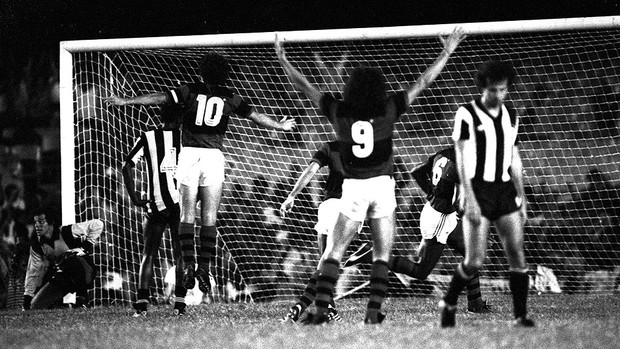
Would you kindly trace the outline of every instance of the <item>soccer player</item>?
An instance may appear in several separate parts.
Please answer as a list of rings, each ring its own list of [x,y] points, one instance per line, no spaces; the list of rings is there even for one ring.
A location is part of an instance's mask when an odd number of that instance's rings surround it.
[[[524,238],[523,228],[526,218],[526,200],[523,184],[522,163],[518,149],[518,117],[512,110],[507,108],[504,102],[515,78],[515,70],[510,62],[490,60],[481,65],[476,73],[475,81],[481,95],[471,102],[462,106],[457,110],[452,138],[455,143],[457,169],[460,181],[460,202],[463,213],[463,225],[466,248],[465,258],[456,268],[448,289],[440,303],[442,327],[454,327],[457,301],[461,290],[482,267],[486,255],[488,231],[491,223],[495,224],[509,264],[509,283],[513,299],[515,323],[519,326],[530,327],[534,326],[534,322],[528,318],[526,304],[529,286],[528,269],[524,254]]]
[[[319,254],[322,256],[326,248],[328,238],[332,233],[339,213],[342,193],[343,173],[338,142],[333,141],[324,143],[314,154],[308,166],[301,174],[285,201],[281,205],[280,211],[283,218],[293,208],[295,198],[310,182],[320,168],[327,166],[329,171],[324,190],[323,200],[318,209],[317,221],[315,228],[318,235]],[[281,321],[288,321],[297,322],[305,310],[312,304],[316,296],[316,285],[319,273],[321,261],[319,265],[311,276],[302,295]],[[328,306],[328,316],[330,320],[342,321],[333,303]]]
[[[412,175],[420,187],[427,195],[427,200],[421,212],[420,219],[420,226],[422,237],[418,252],[419,259],[415,262],[405,257],[396,255],[389,260],[389,267],[392,272],[404,274],[420,280],[426,279],[438,262],[446,245],[465,257],[465,246],[462,228],[462,221],[458,216],[456,207],[458,195],[458,174],[456,168],[454,147],[448,147],[432,155],[422,164],[413,170]],[[489,312],[491,307],[482,298],[478,273],[467,284],[468,311],[476,313]],[[372,263],[371,244],[367,242],[342,265],[346,267],[360,263]]]
[[[151,280],[153,276],[153,263],[160,246],[162,235],[169,226],[173,247],[176,280],[175,285],[175,300],[173,308],[173,315],[184,315],[186,306],[185,297],[188,291],[182,285],[183,270],[182,265],[181,248],[178,235],[180,219],[179,194],[174,176],[177,169],[178,157],[181,150],[181,133],[179,129],[179,124],[182,108],[178,105],[162,105],[161,110],[161,116],[163,127],[142,133],[126,157],[122,170],[125,187],[133,204],[147,210],[143,225],[144,243],[143,256],[140,266],[137,300],[133,305],[136,316],[146,316],[150,297],[149,290]],[[133,174],[133,170],[140,159],[144,159],[147,165],[148,187],[148,198],[143,198],[136,191]]]
[[[34,222],[35,232],[30,239],[30,254],[24,284],[24,290],[23,309],[45,309],[61,299],[68,293],[76,293],[76,305],[87,305],[87,291],[92,285],[95,275],[95,266],[91,256],[94,244],[103,232],[104,224],[101,220],[95,219],[64,226],[60,226],[60,218],[54,207],[47,206],[35,210]],[[50,280],[35,295],[35,291],[42,284],[47,266],[56,268]]]
[[[294,129],[297,123],[290,117],[285,117],[279,122],[266,115],[258,112],[245,100],[226,86],[230,69],[228,60],[219,53],[209,52],[200,61],[200,74],[203,82],[188,83],[165,92],[151,93],[129,98],[114,96],[107,97],[105,101],[110,104],[119,106],[131,104],[146,105],[157,105],[167,103],[185,105],[185,111],[182,117],[182,150],[180,154],[176,177],[179,183],[179,191],[181,200],[179,236],[184,264],[183,286],[188,289],[192,289],[197,278],[200,291],[204,293],[210,292],[210,263],[215,254],[217,230],[216,222],[223,189],[225,160],[223,153],[223,142],[230,117],[235,115],[249,119],[261,126],[272,129],[287,131]],[[194,241],[195,205],[200,201],[200,213],[201,223],[199,235],[200,245],[198,249],[197,268]]]
[[[380,311],[388,286],[388,264],[395,235],[395,183],[393,179],[393,156],[392,141],[394,124],[421,92],[430,85],[443,69],[451,55],[465,36],[459,28],[446,38],[440,37],[443,49],[439,56],[408,90],[387,96],[384,76],[379,70],[363,66],[353,69],[344,88],[343,100],[336,100],[332,95],[322,93],[288,62],[282,42],[276,37],[275,49],[279,60],[292,83],[327,117],[337,134],[345,178],[342,185],[342,203],[339,215],[332,234],[328,238],[326,249],[322,256],[315,303],[317,311],[313,324],[328,323],[328,306],[333,302],[333,291],[339,276],[340,261],[363,221],[368,218],[373,240],[373,263],[371,269],[370,296],[366,311],[364,322],[368,324],[381,323],[385,317]]]

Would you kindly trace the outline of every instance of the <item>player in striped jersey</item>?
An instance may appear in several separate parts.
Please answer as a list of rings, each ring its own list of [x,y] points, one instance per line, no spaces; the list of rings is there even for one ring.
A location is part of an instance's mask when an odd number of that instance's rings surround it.
[[[389,267],[392,272],[404,274],[420,280],[426,279],[438,262],[446,245],[450,246],[453,250],[465,257],[465,247],[462,226],[462,221],[458,216],[456,206],[458,195],[458,174],[456,168],[454,147],[448,147],[430,156],[427,160],[412,171],[412,175],[420,187],[427,195],[427,200],[421,212],[420,219],[420,227],[422,238],[418,252],[419,259],[415,262],[406,257],[395,255],[389,260]],[[488,304],[482,298],[478,273],[467,284],[468,311],[478,313],[490,311]],[[343,266],[346,267],[361,263],[372,263],[371,243],[365,244],[346,261]]]
[[[529,284],[528,269],[524,254],[523,228],[526,218],[526,204],[523,184],[522,163],[518,149],[518,117],[513,111],[507,108],[504,102],[515,78],[515,70],[510,62],[492,60],[481,65],[475,77],[476,84],[481,93],[480,97],[458,109],[455,118],[455,124],[452,137],[455,144],[457,167],[461,185],[461,206],[463,210],[463,227],[465,236],[466,252],[464,260],[456,268],[449,287],[440,305],[442,327],[454,327],[456,307],[459,294],[465,285],[482,267],[486,254],[488,232],[491,223],[495,224],[509,264],[509,283],[513,298],[515,323],[519,326],[530,327],[534,326],[534,322],[528,318],[526,305]]]
[[[334,141],[324,143],[314,154],[308,166],[300,176],[286,199],[282,204],[280,210],[283,217],[293,208],[295,198],[310,182],[320,168],[327,166],[329,170],[328,178],[325,183],[323,200],[319,206],[317,221],[315,228],[318,235],[318,249],[321,257],[326,248],[328,237],[332,234],[340,209],[341,198],[342,194],[343,170],[340,159],[339,142]],[[288,321],[297,322],[301,315],[316,298],[316,285],[319,274],[320,266],[320,260],[317,268],[310,278],[302,295],[282,320],[282,322]],[[328,317],[332,320],[341,321],[340,317],[332,302],[329,306]]]
[[[181,201],[181,220],[179,232],[184,264],[183,285],[188,289],[192,289],[197,279],[201,291],[205,293],[210,292],[210,263],[215,254],[217,232],[216,227],[217,215],[222,195],[224,178],[225,160],[223,153],[223,142],[230,117],[234,115],[249,119],[261,126],[272,129],[287,131],[294,129],[296,124],[293,118],[285,117],[278,122],[265,114],[259,113],[245,100],[226,86],[230,69],[228,60],[219,53],[209,52],[202,59],[199,66],[202,82],[188,83],[164,92],[151,93],[130,98],[111,96],[104,100],[108,103],[114,105],[136,104],[141,105],[155,105],[167,103],[185,105],[185,111],[182,120],[182,141],[183,149],[179,157],[177,176]],[[197,202],[201,204],[198,257],[196,261],[194,241],[195,206]]]
[[[370,295],[364,322],[368,324],[377,324],[382,322],[385,316],[379,311],[387,292],[388,280],[388,261],[390,257],[395,233],[395,185],[393,177],[393,156],[392,141],[394,124],[416,98],[439,74],[458,45],[465,36],[461,29],[456,29],[448,38],[440,38],[443,45],[443,50],[432,66],[427,69],[409,89],[387,96],[384,76],[379,70],[363,66],[353,69],[344,88],[343,100],[336,100],[332,95],[323,93],[308,81],[287,59],[282,43],[276,38],[275,49],[281,64],[295,86],[302,91],[331,123],[337,136],[340,147],[344,175],[341,211],[322,258],[315,302],[317,310],[313,323],[320,324],[328,321],[328,308],[333,300],[333,291],[339,276],[340,261],[363,221],[368,218],[373,240],[373,261],[370,278]]]
[[[153,263],[159,249],[163,232],[169,226],[173,247],[176,279],[175,288],[175,300],[173,310],[174,315],[181,315],[185,313],[185,298],[187,291],[182,285],[183,272],[179,234],[180,213],[178,188],[174,176],[177,169],[178,157],[181,150],[181,133],[179,129],[179,122],[182,110],[178,105],[163,105],[160,113],[163,127],[145,132],[138,139],[127,155],[122,168],[124,183],[132,203],[147,210],[143,225],[144,244],[143,255],[140,267],[137,300],[133,305],[136,315],[146,315],[150,297],[149,289],[151,280],[153,276]],[[143,158],[146,163],[148,182],[148,194],[146,198],[142,198],[140,194],[136,192],[133,171],[139,160]]]

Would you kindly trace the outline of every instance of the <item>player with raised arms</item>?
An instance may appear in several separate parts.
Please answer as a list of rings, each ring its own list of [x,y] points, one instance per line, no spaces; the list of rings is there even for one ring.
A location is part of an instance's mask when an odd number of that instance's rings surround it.
[[[322,256],[315,303],[317,312],[312,322],[318,325],[329,321],[328,308],[333,300],[333,291],[339,276],[340,262],[348,246],[365,219],[369,220],[373,242],[373,259],[370,278],[370,295],[365,315],[364,324],[380,324],[385,317],[380,311],[388,286],[388,265],[395,234],[395,210],[396,206],[392,141],[394,124],[419,94],[431,84],[444,68],[450,56],[465,37],[461,29],[456,29],[446,38],[440,37],[444,49],[435,61],[408,90],[387,96],[384,74],[377,69],[360,65],[352,71],[344,88],[343,100],[337,100],[330,94],[323,93],[308,81],[287,59],[282,41],[276,37],[275,50],[281,64],[291,81],[328,119],[336,133],[340,148],[344,174],[341,210],[333,232],[328,238],[326,250]]]
[[[105,102],[119,106],[134,104],[140,105],[179,104],[186,106],[182,118],[182,145],[176,177],[179,182],[179,189],[181,200],[179,233],[184,265],[183,287],[191,290],[198,279],[199,289],[206,294],[211,289],[210,260],[215,257],[217,232],[216,221],[223,190],[225,159],[223,154],[224,140],[230,117],[234,115],[249,119],[261,126],[271,129],[289,131],[295,128],[296,123],[292,117],[285,117],[278,121],[267,115],[256,111],[246,100],[226,86],[230,69],[229,61],[222,54],[215,52],[208,52],[199,63],[199,69],[202,82],[187,83],[167,91],[146,94],[134,97],[122,98],[115,96],[106,97]],[[194,237],[194,228],[197,202],[200,202],[200,225],[197,270]]]

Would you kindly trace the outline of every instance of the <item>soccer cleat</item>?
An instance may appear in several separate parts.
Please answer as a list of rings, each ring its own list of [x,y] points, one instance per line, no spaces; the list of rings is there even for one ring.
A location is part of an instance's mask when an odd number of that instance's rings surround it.
[[[453,327],[455,326],[455,322],[456,306],[453,306],[449,305],[442,300],[439,304],[439,308],[441,312],[441,327]]]
[[[146,302],[137,302],[132,305],[135,311],[135,312],[133,315],[133,317],[143,317],[147,315],[147,307],[148,303]]]
[[[195,274],[193,265],[185,267],[183,276],[182,281],[182,283],[183,287],[189,290],[193,289],[195,285]]]
[[[534,321],[526,317],[520,317],[516,319],[515,318],[514,325],[516,327],[535,327],[535,325]]]
[[[293,322],[294,323],[298,321],[300,316],[301,315],[303,311],[301,305],[297,304],[295,304],[295,305],[291,307],[286,315],[281,319],[280,320],[281,323]]]
[[[186,304],[182,302],[175,302],[174,304],[173,311],[173,315],[176,316],[181,316],[185,315],[186,311]]]
[[[198,286],[200,291],[204,294],[208,294],[211,290],[211,279],[212,277],[209,272],[208,272],[201,268],[196,269],[195,277],[197,281],[198,279]]]
[[[335,307],[330,304],[328,307],[328,311],[327,315],[330,322],[331,321],[342,322],[342,319]]]
[[[471,302],[468,303],[467,311],[471,313],[488,313],[492,312],[492,308],[491,307],[487,302],[486,300],[478,299],[478,300]]]
[[[368,263],[368,264],[372,263],[372,246],[370,242],[364,244],[356,251],[344,262],[343,267],[344,268],[352,266],[363,263]]]
[[[366,317],[364,320],[364,324],[381,324],[384,320],[386,316],[382,313],[381,312],[377,313],[377,320],[369,318],[371,317]]]

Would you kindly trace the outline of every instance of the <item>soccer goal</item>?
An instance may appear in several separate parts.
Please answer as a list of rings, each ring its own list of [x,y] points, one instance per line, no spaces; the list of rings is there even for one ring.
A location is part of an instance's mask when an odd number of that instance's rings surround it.
[[[325,173],[321,172],[297,201],[291,215],[282,219],[277,210],[319,144],[335,138],[330,125],[289,82],[277,62],[273,47],[275,32],[76,41],[60,43],[63,222],[68,223],[98,217],[106,222],[106,230],[95,250],[98,269],[94,298],[97,304],[131,301],[134,297],[142,243],[141,223],[144,213],[132,205],[123,187],[120,168],[125,155],[141,132],[160,125],[157,107],[107,107],[101,98],[114,94],[126,97],[161,91],[198,79],[197,62],[206,51],[217,50],[233,63],[230,86],[260,111],[278,118],[292,114],[298,122],[298,130],[289,134],[264,130],[239,117],[231,120],[225,143],[226,179],[218,226],[218,257],[212,271],[218,285],[210,299],[263,301],[298,296],[317,261],[316,235],[313,229]],[[508,98],[520,115],[521,146],[529,204],[529,218],[526,231],[526,251],[535,290],[557,292],[609,293],[618,288],[620,255],[619,135],[618,128],[620,84],[620,16],[566,19],[459,24],[468,35],[434,84],[421,96],[397,125],[395,141],[396,161],[398,236],[394,253],[414,257],[419,240],[418,217],[425,198],[409,174],[413,167],[450,142],[453,116],[458,106],[477,96],[472,77],[478,65],[491,58],[512,60],[519,76]],[[285,42],[289,59],[325,91],[339,92],[350,70],[361,62],[382,69],[392,92],[408,87],[441,51],[439,36],[449,34],[456,24],[285,32],[277,33]],[[393,276],[390,291],[391,297],[428,295],[443,287],[459,257],[448,250],[427,282]],[[493,233],[482,278],[483,291],[506,292],[506,263],[497,237]],[[364,294],[369,266],[343,269],[337,294]],[[160,252],[152,293],[161,301],[167,297],[165,276],[172,267],[171,243],[167,236]],[[366,228],[350,248],[351,252],[370,238]],[[145,186],[146,176],[143,170],[136,185]]]

